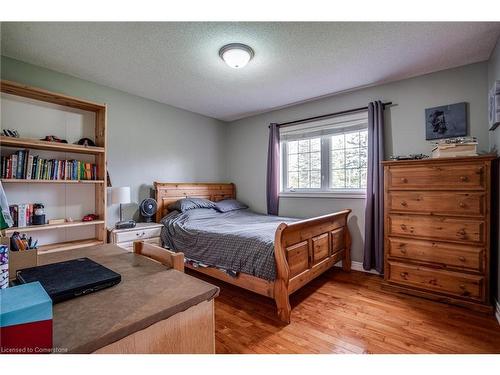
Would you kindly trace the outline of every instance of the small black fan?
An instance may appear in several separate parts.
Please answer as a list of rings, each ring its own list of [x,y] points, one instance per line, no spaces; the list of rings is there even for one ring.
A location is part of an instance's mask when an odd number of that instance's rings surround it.
[[[144,218],[144,222],[152,222],[152,217],[156,214],[157,208],[157,203],[154,199],[150,198],[146,198],[141,202],[140,207],[140,213],[143,218]]]

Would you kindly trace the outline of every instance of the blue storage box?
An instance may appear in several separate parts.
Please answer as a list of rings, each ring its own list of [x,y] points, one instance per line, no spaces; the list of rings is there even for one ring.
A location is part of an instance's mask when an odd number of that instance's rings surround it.
[[[0,349],[2,353],[46,353],[51,351],[52,347],[52,320],[53,316],[52,307],[52,301],[44,289],[39,282],[35,282],[0,290]]]

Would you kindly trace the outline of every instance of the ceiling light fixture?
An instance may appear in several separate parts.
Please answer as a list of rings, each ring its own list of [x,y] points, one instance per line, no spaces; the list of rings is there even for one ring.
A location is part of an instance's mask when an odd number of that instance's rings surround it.
[[[219,51],[219,55],[224,62],[232,68],[237,69],[243,68],[254,56],[254,52],[252,48],[244,44],[238,43],[233,43],[223,46]]]

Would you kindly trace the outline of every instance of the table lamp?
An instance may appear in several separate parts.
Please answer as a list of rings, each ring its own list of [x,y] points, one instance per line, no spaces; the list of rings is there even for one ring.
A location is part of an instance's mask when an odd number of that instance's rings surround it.
[[[111,198],[112,204],[120,204],[120,221],[116,224],[116,228],[134,227],[136,222],[130,221],[123,221],[122,216],[122,204],[126,204],[130,203],[130,187],[113,187],[111,193]]]

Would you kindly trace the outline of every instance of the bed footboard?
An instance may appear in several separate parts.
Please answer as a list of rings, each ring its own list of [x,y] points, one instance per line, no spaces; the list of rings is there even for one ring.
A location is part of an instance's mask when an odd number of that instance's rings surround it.
[[[289,224],[284,223],[279,226],[275,235],[275,253],[277,276],[274,285],[274,295],[280,320],[289,323],[291,311],[289,300],[289,295],[342,260],[343,270],[349,271],[351,266],[350,250],[351,244],[351,237],[348,229],[347,222],[351,210],[347,209],[342,211]]]

